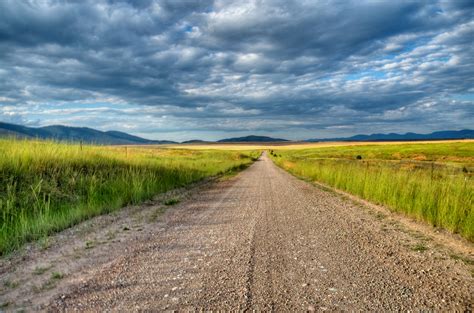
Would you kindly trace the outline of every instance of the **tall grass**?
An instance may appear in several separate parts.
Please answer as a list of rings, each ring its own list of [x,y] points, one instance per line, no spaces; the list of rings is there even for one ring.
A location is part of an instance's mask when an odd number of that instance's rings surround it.
[[[109,147],[87,146],[40,141],[0,140],[0,254],[4,254],[17,248],[27,241],[34,240],[63,229],[90,217],[115,210],[125,205],[138,203],[155,195],[173,188],[183,186],[210,176],[222,174],[244,167],[257,157],[258,152],[202,151],[151,148]]]
[[[294,151],[277,151],[273,158],[277,164],[296,175],[318,181],[348,192],[373,202],[387,206],[393,210],[460,234],[469,240],[474,242],[474,185],[472,173],[472,159],[474,155],[474,143],[463,144],[435,144],[425,145],[423,149],[401,145],[397,146],[385,146],[343,147]],[[361,156],[363,160],[357,160],[357,155]]]

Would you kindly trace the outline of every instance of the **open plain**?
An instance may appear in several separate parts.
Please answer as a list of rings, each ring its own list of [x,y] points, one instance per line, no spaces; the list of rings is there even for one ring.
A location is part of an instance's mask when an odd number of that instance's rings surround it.
[[[116,311],[217,309],[260,310],[406,310],[410,309],[471,310],[474,291],[472,268],[473,249],[471,243],[464,241],[463,249],[457,251],[442,245],[431,235],[408,228],[388,213],[380,213],[328,190],[323,190],[296,178],[279,168],[264,154],[257,162],[233,178],[204,185],[191,193],[152,222],[146,215],[159,209],[163,202],[155,201],[139,209],[134,218],[120,212],[114,220],[99,227],[89,227],[85,236],[96,245],[85,247],[84,242],[67,235],[58,238],[58,244],[44,250],[36,250],[34,257],[12,260],[10,264],[2,264],[2,278],[19,282],[20,286],[2,295],[11,308],[42,309],[50,311],[76,310],[93,311],[111,310]],[[56,268],[61,268],[63,277],[49,288],[28,285],[28,277],[49,277]],[[42,274],[33,273],[38,263],[48,261],[49,268]],[[100,239],[113,227],[116,231],[115,239],[109,241]]]

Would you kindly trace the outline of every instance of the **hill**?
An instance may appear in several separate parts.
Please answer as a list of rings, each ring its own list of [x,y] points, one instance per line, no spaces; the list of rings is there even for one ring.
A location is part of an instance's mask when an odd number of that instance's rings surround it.
[[[282,142],[289,141],[285,139],[275,138],[265,136],[261,136],[249,135],[251,136],[239,137],[223,139],[216,142],[218,142],[222,143],[243,142]]]
[[[72,127],[60,125],[55,125],[37,128],[29,127],[18,125],[0,122],[0,136],[7,137],[30,138],[49,139],[63,141],[82,141],[88,143],[115,145],[128,144],[132,145],[137,144],[165,144],[176,143],[172,141],[160,140],[150,140],[128,134],[123,132],[115,131],[101,131],[85,127]]]
[[[199,144],[210,143],[210,141],[206,141],[197,139],[192,139],[194,140],[189,140],[181,142],[183,144]]]

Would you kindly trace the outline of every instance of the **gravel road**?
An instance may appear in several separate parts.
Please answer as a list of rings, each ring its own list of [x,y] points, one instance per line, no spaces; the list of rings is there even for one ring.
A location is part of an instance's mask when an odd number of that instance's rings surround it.
[[[324,191],[294,177],[275,166],[267,156],[263,155],[260,160],[234,178],[219,182],[194,197],[175,206],[162,216],[162,227],[146,240],[137,242],[131,251],[126,251],[119,257],[95,269],[95,274],[84,281],[75,280],[65,293],[56,296],[49,304],[48,310],[124,311],[147,310],[193,310],[197,309],[301,311],[342,310],[394,310],[447,309],[472,310],[474,287],[471,269],[467,264],[453,258],[434,242],[421,234],[405,229],[382,214],[378,214],[330,191]]]

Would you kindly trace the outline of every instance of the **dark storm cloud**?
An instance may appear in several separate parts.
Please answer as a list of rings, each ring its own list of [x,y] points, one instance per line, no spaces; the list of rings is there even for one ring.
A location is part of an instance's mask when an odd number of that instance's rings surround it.
[[[151,0],[131,1],[119,0],[97,1],[6,1],[0,1],[0,119],[25,123],[67,123],[109,128],[124,128],[116,121],[127,121],[128,129],[136,133],[167,133],[179,139],[193,137],[192,132],[264,132],[297,137],[391,130],[402,131],[428,131],[438,128],[461,128],[471,125],[474,87],[474,10],[472,1],[348,1],[344,2],[320,1],[201,1],[181,0],[155,1]],[[97,104],[97,108],[82,113],[68,109],[80,108],[80,103]],[[116,107],[129,105],[125,111]]]

